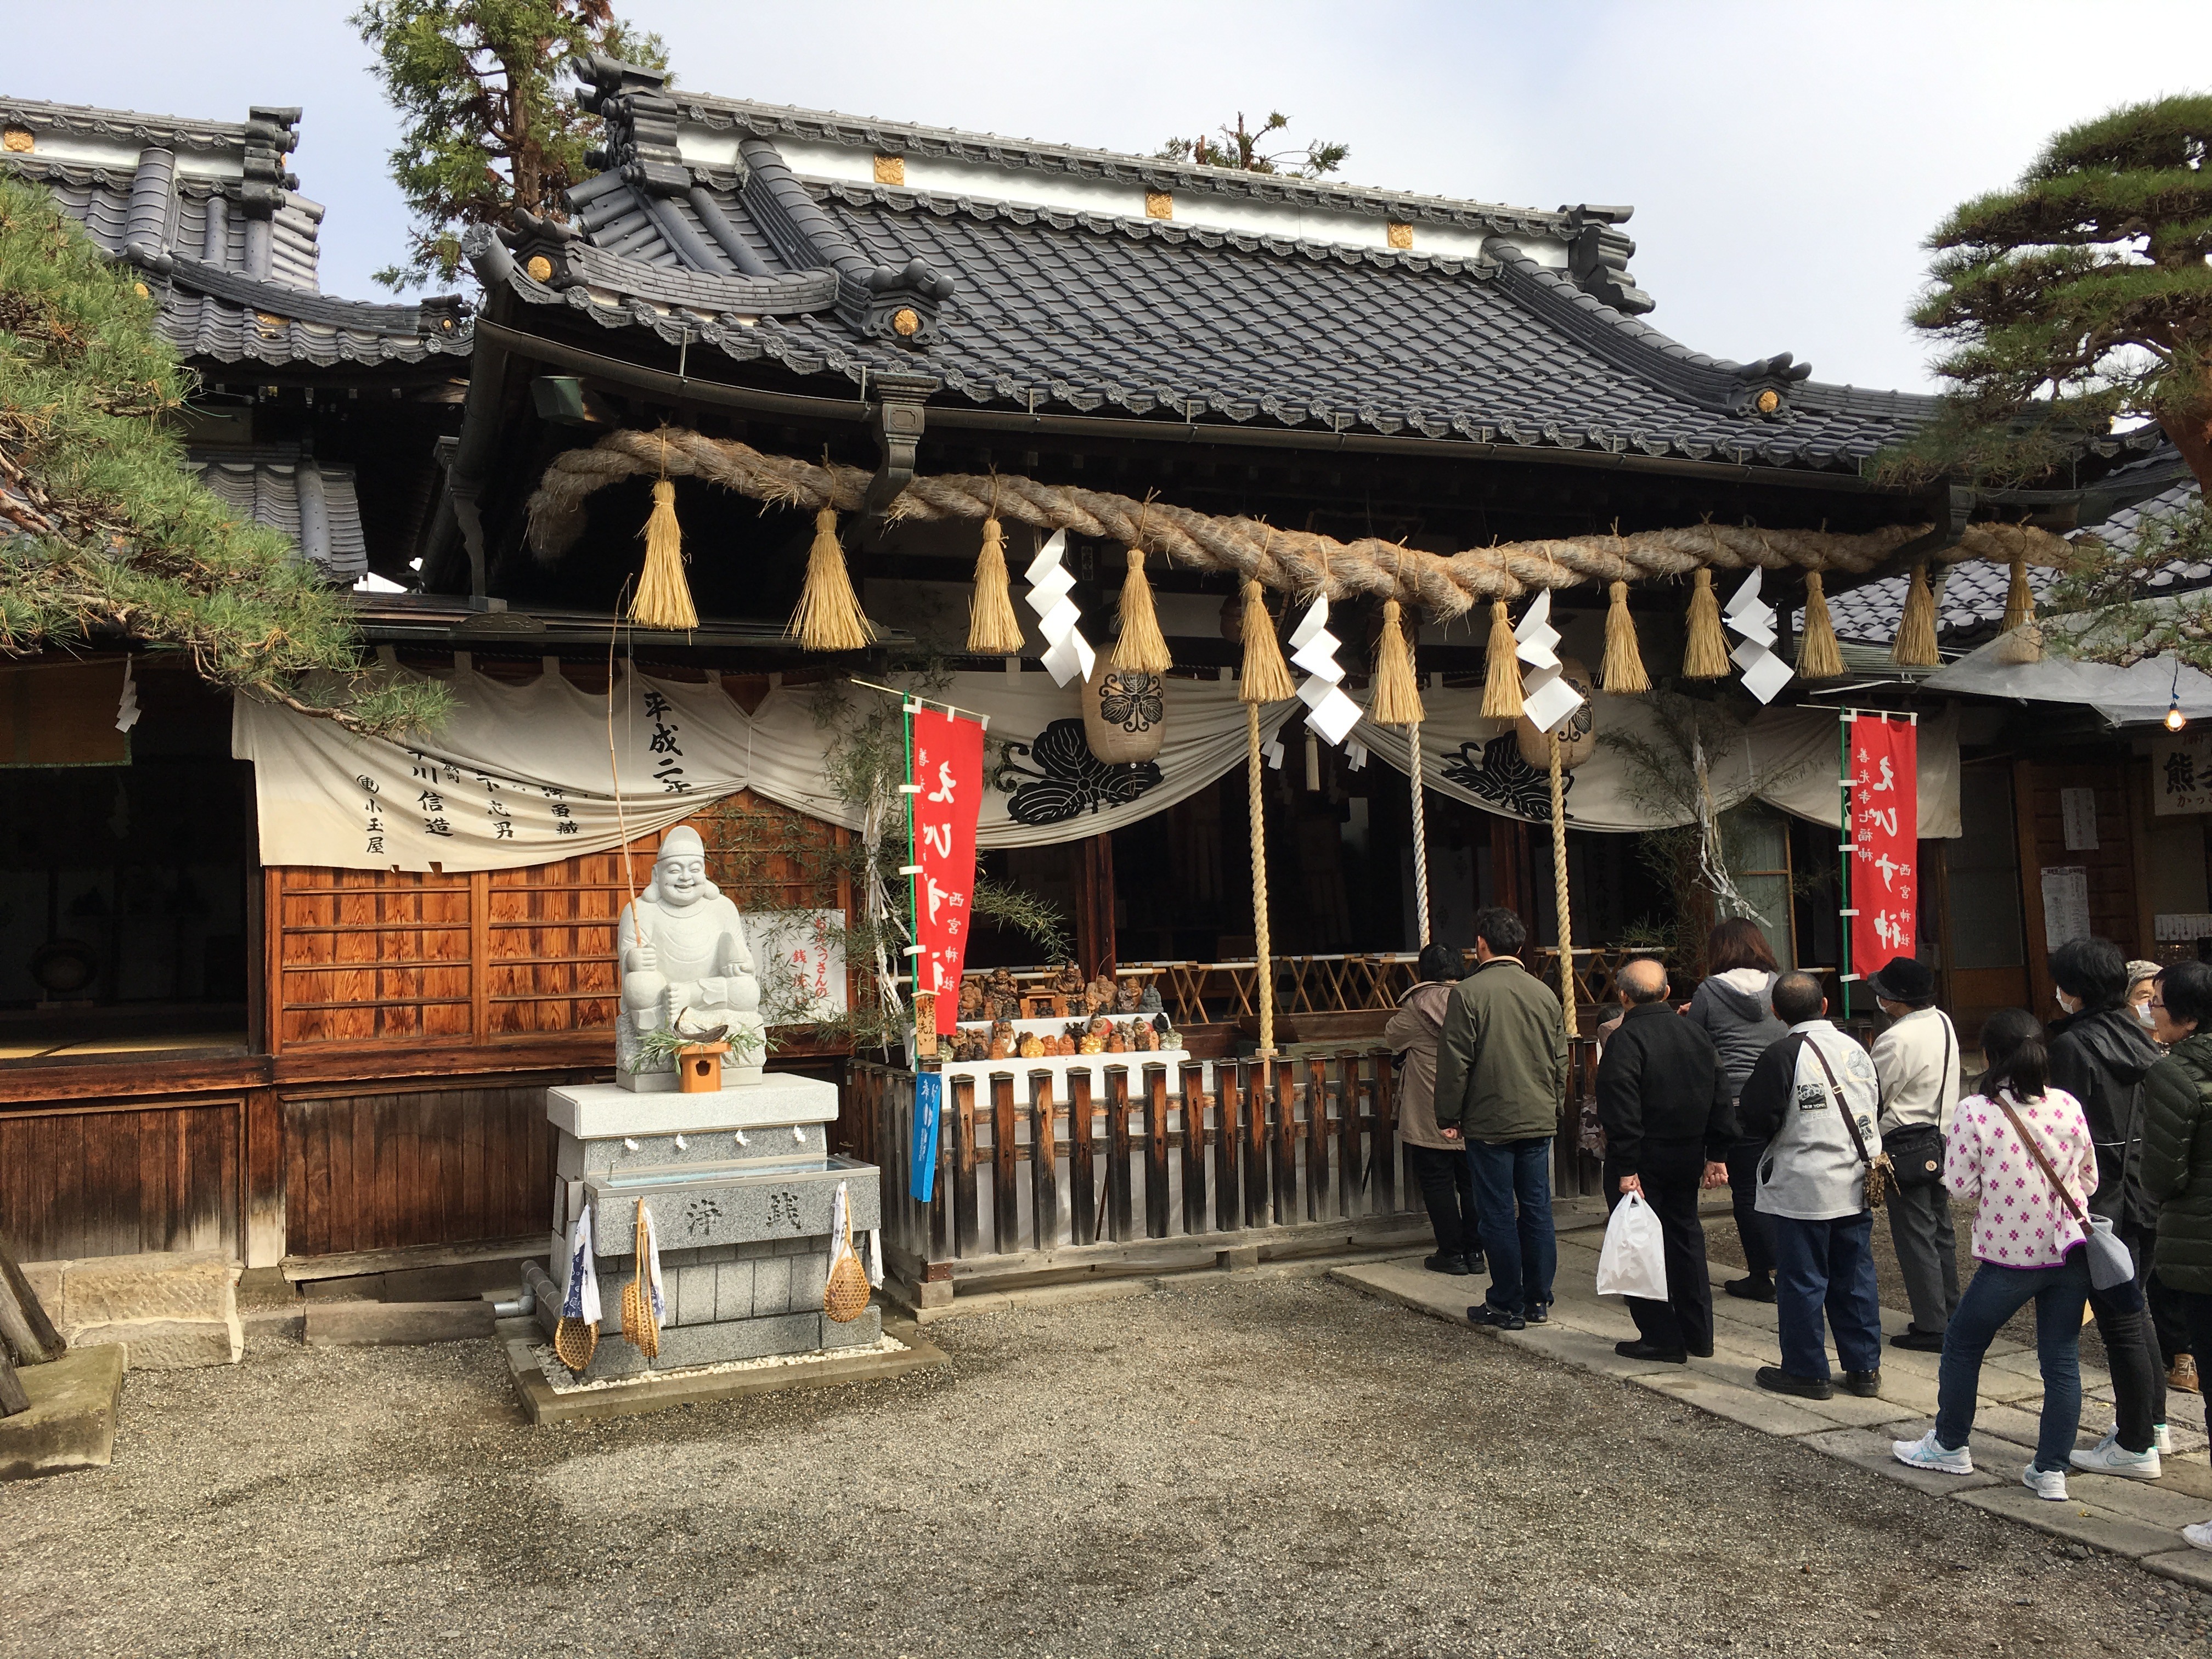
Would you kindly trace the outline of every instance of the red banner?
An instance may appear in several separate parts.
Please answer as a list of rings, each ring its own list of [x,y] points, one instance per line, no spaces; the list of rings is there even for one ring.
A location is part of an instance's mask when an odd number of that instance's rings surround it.
[[[978,721],[924,708],[909,715],[911,774],[908,793],[912,829],[915,930],[915,981],[917,990],[936,992],[936,1026],[939,1036],[951,1036],[957,1029],[958,993],[969,928],[970,903],[976,871],[976,833],[982,793],[983,731]]]
[[[1850,900],[1853,910],[1850,969],[1860,978],[1875,972],[1895,957],[1916,955],[1917,892],[1917,729],[1911,720],[1859,713],[1850,726],[1851,864]]]

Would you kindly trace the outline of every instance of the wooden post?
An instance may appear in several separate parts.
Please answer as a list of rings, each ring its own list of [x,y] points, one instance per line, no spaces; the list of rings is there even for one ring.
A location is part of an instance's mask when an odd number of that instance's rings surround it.
[[[1035,1248],[1041,1251],[1051,1250],[1058,1242],[1057,1147],[1054,1129],[1055,1105],[1050,1071],[1030,1072],[1031,1183]]]
[[[1239,1163],[1242,1154],[1240,1107],[1242,1097],[1242,1067],[1224,1061],[1218,1064],[1215,1070],[1218,1111],[1215,1146],[1215,1230],[1225,1231],[1241,1229],[1244,1221],[1238,1179]]]
[[[1076,924],[1078,961],[1087,976],[1112,975],[1117,964],[1115,925],[1115,874],[1111,834],[1101,834],[1080,841]]]
[[[1095,1243],[1097,1232],[1094,1170],[1093,1127],[1091,1074],[1086,1070],[1072,1067],[1067,1074],[1070,1091],[1068,1138],[1070,1152],[1071,1243],[1079,1246]]]
[[[29,1409],[30,1401],[14,1368],[47,1363],[64,1352],[64,1344],[4,1243],[0,1243],[0,1417],[11,1416]]]
[[[1182,1169],[1183,1193],[1183,1231],[1194,1237],[1206,1231],[1206,1102],[1203,1089],[1203,1066],[1194,1061],[1180,1067],[1179,1080],[1183,1128]]]
[[[1528,824],[1521,819],[1496,815],[1490,819],[1490,841],[1493,895],[1492,902],[1528,920],[1528,902],[1531,890],[1528,877],[1529,854]]]

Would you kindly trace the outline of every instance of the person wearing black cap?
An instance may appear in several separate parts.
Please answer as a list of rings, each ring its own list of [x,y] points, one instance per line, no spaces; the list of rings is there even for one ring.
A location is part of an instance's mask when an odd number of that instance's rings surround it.
[[[1935,976],[1927,964],[1902,955],[1893,957],[1866,981],[1890,1024],[1872,1044],[1871,1055],[1881,1085],[1880,1135],[1894,1166],[1898,1188],[1887,1205],[1892,1238],[1912,1312],[1909,1329],[1891,1338],[1892,1346],[1938,1353],[1960,1294],[1948,1192],[1942,1184],[1945,1139],[1960,1091],[1960,1048],[1951,1020],[1936,1004]]]

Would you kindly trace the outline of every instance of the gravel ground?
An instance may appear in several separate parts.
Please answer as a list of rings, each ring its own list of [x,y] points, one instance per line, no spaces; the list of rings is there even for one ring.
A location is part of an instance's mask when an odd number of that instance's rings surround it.
[[[237,1369],[131,1375],[112,1468],[0,1488],[0,1652],[10,1655],[2141,1655],[2211,1650],[2212,1597],[1614,1382],[1577,1372],[1313,1277],[1209,1279],[1130,1299],[966,1318],[932,1328],[953,1367],[864,1388],[805,1392],[557,1430],[524,1426],[493,1344],[333,1352],[264,1339]]]

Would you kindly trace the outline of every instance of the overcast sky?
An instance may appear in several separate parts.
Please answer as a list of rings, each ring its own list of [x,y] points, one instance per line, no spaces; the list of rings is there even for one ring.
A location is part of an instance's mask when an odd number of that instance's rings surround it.
[[[1650,322],[1697,349],[1737,360],[1791,349],[1824,380],[1924,387],[1926,351],[1901,320],[1925,269],[1920,239],[1952,204],[2013,179],[2050,132],[2121,102],[2212,86],[2212,6],[2197,3],[1676,4],[1298,3],[937,0],[932,4],[752,5],[743,0],[630,0],[622,11],[665,38],[680,84],[699,91],[1133,152],[1274,106],[1295,117],[1292,134],[1349,143],[1346,180],[1544,209],[1577,201],[1635,205],[1633,274],[1659,305]],[[0,89],[21,96],[239,121],[252,102],[305,107],[296,169],[306,193],[330,208],[322,234],[325,290],[373,298],[368,274],[399,253],[405,216],[385,168],[397,125],[367,72],[368,53],[331,0],[74,0],[15,15]]]

